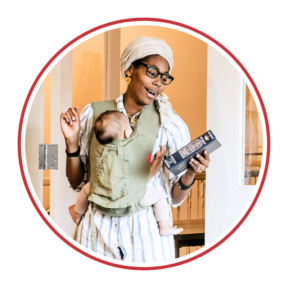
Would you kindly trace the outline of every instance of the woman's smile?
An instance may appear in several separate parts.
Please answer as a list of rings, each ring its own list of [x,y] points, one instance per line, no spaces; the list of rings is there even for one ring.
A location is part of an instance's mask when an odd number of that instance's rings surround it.
[[[149,89],[145,87],[145,90],[146,88],[148,98],[149,98],[154,100],[159,93],[155,92],[155,90]]]

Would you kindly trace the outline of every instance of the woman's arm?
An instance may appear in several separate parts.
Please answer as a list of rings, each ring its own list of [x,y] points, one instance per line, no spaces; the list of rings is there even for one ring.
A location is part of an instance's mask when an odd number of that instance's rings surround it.
[[[205,172],[209,165],[210,160],[208,152],[205,149],[204,156],[203,158],[200,154],[197,155],[198,159],[198,161],[193,159],[193,157],[189,162],[189,167],[181,178],[181,182],[186,186],[190,186],[193,182],[195,178],[195,175],[199,173]],[[179,188],[177,183],[175,183],[172,188],[171,194],[172,202],[175,205],[182,202],[187,196],[190,193],[191,189],[189,189],[183,190]]]
[[[80,122],[78,112],[78,107],[73,108],[69,108],[67,112],[60,115],[60,121],[61,129],[65,139],[66,147],[68,153],[75,153],[78,149],[78,141],[80,129]],[[66,156],[66,173],[69,180],[73,188],[76,189],[80,184],[84,177],[85,172],[81,161],[80,156],[76,157],[72,157]]]
[[[75,189],[80,185],[82,180],[83,180],[85,173],[83,165],[80,159],[80,156],[76,157],[70,157],[66,156],[66,173],[69,180],[73,188]],[[71,153],[77,151],[78,147],[76,150],[71,150],[71,152],[68,149],[67,145],[66,143],[67,150],[70,154]]]

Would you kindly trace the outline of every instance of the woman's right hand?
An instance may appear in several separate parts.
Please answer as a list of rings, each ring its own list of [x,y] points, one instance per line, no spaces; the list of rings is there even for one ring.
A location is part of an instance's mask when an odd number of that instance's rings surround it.
[[[75,144],[78,148],[78,137],[80,130],[80,122],[78,112],[78,107],[74,107],[76,108],[69,108],[65,113],[61,113],[60,118],[60,124],[62,132],[65,138],[66,144],[68,141],[70,145],[75,146]]]

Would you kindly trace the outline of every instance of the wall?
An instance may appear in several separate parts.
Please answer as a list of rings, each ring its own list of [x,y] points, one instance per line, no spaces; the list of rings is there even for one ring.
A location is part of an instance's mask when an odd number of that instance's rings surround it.
[[[93,101],[101,101],[103,92],[103,76],[104,54],[104,34],[102,33],[91,38],[82,43],[73,49],[72,56],[72,107],[78,106],[80,111],[89,103]]]

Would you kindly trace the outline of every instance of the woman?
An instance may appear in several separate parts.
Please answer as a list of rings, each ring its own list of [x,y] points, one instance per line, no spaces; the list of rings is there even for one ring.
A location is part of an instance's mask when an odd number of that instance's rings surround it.
[[[152,158],[159,149],[159,144],[167,146],[168,155],[172,154],[190,142],[190,136],[186,125],[179,116],[174,114],[164,92],[166,86],[172,82],[174,78],[170,75],[173,65],[173,56],[170,48],[165,41],[152,37],[140,37],[129,44],[122,54],[120,62],[122,75],[125,79],[127,84],[127,91],[115,100],[117,109],[127,116],[132,127],[136,127],[141,113],[146,106],[156,104],[160,115],[161,124],[152,153]],[[97,211],[92,220],[90,206],[79,224],[75,238],[78,243],[90,249],[90,221],[94,221],[96,228],[96,251],[104,256],[125,261],[133,261],[133,254],[136,262],[159,262],[175,259],[174,242],[173,236],[161,237],[153,211],[151,207],[134,214],[134,248],[131,241],[132,225],[132,216],[122,217],[110,217]],[[90,103],[83,110],[79,118],[76,108],[70,108],[66,113],[62,113],[60,119],[62,131],[66,142],[67,161],[66,165],[68,178],[74,188],[78,186],[78,191],[87,181],[87,174],[89,159],[89,137],[93,122],[93,113]],[[195,174],[204,172],[209,164],[209,156],[206,151],[203,158],[200,154],[197,161],[192,159],[189,163],[190,167],[176,177],[170,172],[166,187],[163,180],[164,174],[161,169],[151,180],[154,187],[167,192],[174,207],[179,206],[187,196],[195,180]],[[73,209],[72,205],[69,209]]]

